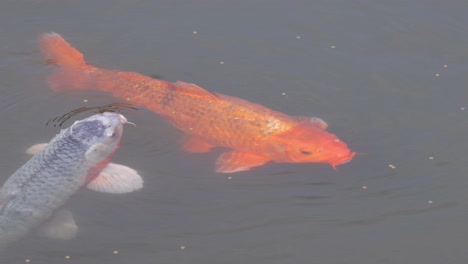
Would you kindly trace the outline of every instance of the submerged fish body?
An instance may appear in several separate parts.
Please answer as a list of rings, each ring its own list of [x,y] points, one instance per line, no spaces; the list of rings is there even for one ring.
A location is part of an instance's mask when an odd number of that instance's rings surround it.
[[[12,175],[7,180],[0,189],[0,245],[4,245],[21,238],[31,230],[37,228],[40,234],[49,237],[59,239],[70,239],[76,235],[77,229],[71,213],[62,208],[67,200],[83,186],[87,185],[89,188],[113,193],[128,192],[141,188],[142,184],[141,177],[132,169],[124,167],[131,171],[119,170],[115,171],[115,167],[124,166],[109,163],[111,158],[120,145],[124,125],[127,121],[121,114],[105,112],[76,122],[68,128],[63,130],[47,144],[40,144],[30,148],[28,152],[35,155]]]
[[[194,84],[178,81],[173,83],[145,76],[138,73],[101,69],[86,63],[82,53],[74,48],[55,32],[41,35],[40,42],[41,50],[46,60],[60,66],[49,78],[49,85],[56,90],[95,89],[109,92],[114,96],[144,107],[165,117],[171,124],[185,132],[183,149],[190,152],[208,152],[214,147],[225,147],[233,150],[219,156],[215,168],[219,172],[233,172],[247,170],[253,167],[260,166],[270,161],[295,163],[308,162],[328,163],[334,167],[351,160],[355,154],[335,135],[326,131],[327,124],[319,118],[295,118],[260,105],[235,97],[209,92]]]

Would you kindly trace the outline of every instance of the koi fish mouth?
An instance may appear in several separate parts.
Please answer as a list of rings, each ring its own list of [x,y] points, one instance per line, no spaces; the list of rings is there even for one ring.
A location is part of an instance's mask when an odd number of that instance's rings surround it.
[[[356,152],[351,152],[349,155],[341,157],[329,162],[332,167],[336,170],[336,166],[344,164],[352,160],[352,159],[356,154]]]

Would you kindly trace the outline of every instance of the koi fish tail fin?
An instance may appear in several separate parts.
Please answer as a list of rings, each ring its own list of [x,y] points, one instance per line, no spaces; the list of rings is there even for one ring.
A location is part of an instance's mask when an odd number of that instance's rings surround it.
[[[56,91],[60,91],[80,89],[90,89],[97,81],[89,74],[89,70],[94,67],[86,64],[83,54],[73,47],[57,33],[51,32],[53,33],[46,33],[41,35],[39,41],[40,49],[46,61],[51,64],[55,64],[60,66],[52,72],[48,77],[48,83],[51,88]]]
[[[73,47],[67,42],[57,33],[52,32],[50,33],[46,33],[41,35],[39,42],[41,51],[46,61],[52,64],[56,64],[65,67],[77,67],[86,65],[83,54]]]
[[[52,73],[47,77],[47,81],[48,85],[52,90],[57,91],[82,90],[86,90],[95,88],[95,80],[92,78],[85,72],[75,67],[64,68],[58,69]]]

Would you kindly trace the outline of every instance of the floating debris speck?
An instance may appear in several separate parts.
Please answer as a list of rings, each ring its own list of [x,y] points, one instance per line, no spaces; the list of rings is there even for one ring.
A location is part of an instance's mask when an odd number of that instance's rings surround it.
[[[433,204],[433,202],[434,201],[430,200],[429,199],[428,204]]]
[[[83,102],[87,103],[89,101],[86,99],[84,99]]]
[[[182,250],[186,249],[186,247],[184,246],[180,246],[181,251]]]
[[[430,156],[429,159],[432,160],[435,158],[432,156]]]
[[[25,259],[25,263],[30,263],[32,261],[29,259]]]
[[[296,36],[296,39],[301,39],[301,36]]]
[[[66,257],[65,255],[65,259],[67,259],[67,260],[71,258],[68,254]]]
[[[119,254],[119,251],[118,250],[114,250],[113,253],[114,254]]]
[[[191,32],[195,35],[199,33],[196,31]]]
[[[219,64],[223,65],[224,63],[224,61],[220,61]]]
[[[463,107],[459,108],[463,111],[465,110],[465,107]]]
[[[334,45],[330,46],[330,48],[335,49],[336,47],[337,46]]]
[[[228,180],[231,180],[232,178],[232,176],[230,176],[229,175]]]
[[[368,188],[365,184],[364,186],[363,184],[362,189],[366,190]]]
[[[284,96],[287,94],[284,92],[281,94]]]
[[[438,73],[435,74],[436,77],[440,77],[440,74]]]
[[[397,167],[395,165],[391,164],[387,165],[392,169],[395,169]]]
[[[449,66],[446,64],[444,64],[443,67],[446,68]]]

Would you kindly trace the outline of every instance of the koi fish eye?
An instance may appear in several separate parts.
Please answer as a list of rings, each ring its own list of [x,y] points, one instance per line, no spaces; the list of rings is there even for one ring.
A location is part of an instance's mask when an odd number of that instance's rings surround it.
[[[309,155],[313,153],[310,151],[304,150],[300,150],[301,153],[305,155]]]

